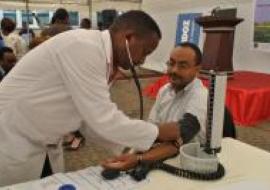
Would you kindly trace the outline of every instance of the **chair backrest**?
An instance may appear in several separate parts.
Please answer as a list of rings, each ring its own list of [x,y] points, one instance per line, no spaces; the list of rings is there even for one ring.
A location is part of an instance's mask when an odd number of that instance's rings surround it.
[[[227,137],[236,138],[236,131],[235,124],[234,124],[232,115],[227,107],[225,105],[224,116],[223,133],[223,137]]]

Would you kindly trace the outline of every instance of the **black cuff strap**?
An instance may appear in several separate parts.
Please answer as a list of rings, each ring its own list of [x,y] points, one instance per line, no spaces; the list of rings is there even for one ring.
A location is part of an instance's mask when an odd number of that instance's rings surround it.
[[[200,125],[198,120],[197,117],[189,113],[185,113],[183,117],[184,118],[179,121],[180,132],[182,140],[184,144],[187,143],[193,139],[195,135],[197,135],[200,130]]]

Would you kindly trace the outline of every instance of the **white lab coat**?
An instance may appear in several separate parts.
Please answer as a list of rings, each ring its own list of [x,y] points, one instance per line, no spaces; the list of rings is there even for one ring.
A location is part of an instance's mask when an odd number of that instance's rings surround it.
[[[110,73],[112,53],[112,46],[109,31],[74,30],[60,34],[44,43],[27,54],[20,61],[0,84],[0,186],[21,182],[32,179],[36,179],[40,177],[46,153],[48,153],[52,166],[54,172],[58,172],[63,171],[63,155],[60,147],[62,136],[79,128],[82,121],[86,122],[89,127],[95,134],[113,143],[136,148],[137,149],[144,150],[149,149],[158,134],[158,130],[156,126],[150,123],[138,120],[132,120],[125,116],[110,99],[108,77]],[[48,146],[50,144],[58,144],[58,147]]]

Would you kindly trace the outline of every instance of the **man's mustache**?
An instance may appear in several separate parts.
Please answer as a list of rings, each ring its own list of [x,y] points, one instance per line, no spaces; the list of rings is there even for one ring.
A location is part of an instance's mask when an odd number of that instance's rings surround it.
[[[181,77],[180,77],[177,75],[173,73],[170,73],[168,74],[169,78],[170,78],[174,80],[181,80],[183,78]]]

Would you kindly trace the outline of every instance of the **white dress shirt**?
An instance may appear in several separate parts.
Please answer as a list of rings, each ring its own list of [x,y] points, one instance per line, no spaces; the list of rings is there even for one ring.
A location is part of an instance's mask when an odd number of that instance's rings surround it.
[[[183,118],[185,113],[189,113],[197,117],[200,124],[201,129],[199,133],[193,140],[203,143],[205,142],[206,121],[207,117],[207,104],[208,92],[199,79],[195,78],[192,82],[187,85],[184,89],[176,93],[173,89],[170,83],[166,84],[160,89],[156,99],[156,101],[149,115],[149,121],[156,123],[161,123],[174,121],[178,121]]]
[[[110,64],[112,56],[112,47],[110,35],[108,31],[103,32],[91,30],[84,30],[78,29],[60,34],[50,39],[26,54],[10,72],[0,84],[0,186],[3,185],[39,178],[44,161],[46,152],[48,152],[54,173],[63,170],[63,159],[61,150],[53,145],[60,143],[62,136],[78,129],[83,121],[87,123],[87,125],[95,135],[99,136],[106,140],[116,144],[135,148],[141,150],[148,150],[158,135],[158,129],[156,125],[143,121],[128,118],[110,99],[108,80]]]
[[[23,38],[17,34],[13,32],[8,35],[7,36],[2,33],[1,33],[5,44],[6,46],[11,48],[12,49],[14,53],[18,60],[19,59],[27,52],[27,45]]]

